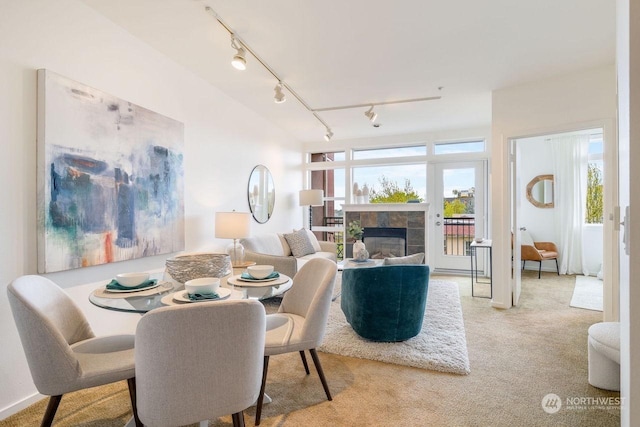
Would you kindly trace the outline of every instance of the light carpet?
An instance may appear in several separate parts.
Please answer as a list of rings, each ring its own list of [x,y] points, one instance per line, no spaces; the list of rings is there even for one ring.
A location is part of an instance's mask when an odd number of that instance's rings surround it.
[[[465,331],[457,283],[439,280],[430,280],[428,288],[427,304],[421,332],[415,337],[402,342],[390,343],[368,341],[356,334],[346,320],[340,306],[340,298],[332,303],[323,344],[317,349],[324,352],[409,366],[431,370],[466,375],[470,373]]]
[[[573,295],[570,304],[571,307],[587,309],[597,311],[603,311],[603,282],[595,277],[587,276],[577,275]]]

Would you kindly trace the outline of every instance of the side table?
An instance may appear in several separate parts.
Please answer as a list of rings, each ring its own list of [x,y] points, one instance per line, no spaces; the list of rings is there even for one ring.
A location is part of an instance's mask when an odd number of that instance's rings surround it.
[[[478,296],[484,298],[492,298],[492,240],[488,239],[483,239],[481,242],[473,241],[470,245],[471,273],[471,283],[472,297],[475,297],[474,292],[474,283],[488,283],[486,282],[478,282],[478,272],[477,249],[488,249],[489,257],[489,274],[488,272],[489,282],[488,282],[490,289],[489,296]]]

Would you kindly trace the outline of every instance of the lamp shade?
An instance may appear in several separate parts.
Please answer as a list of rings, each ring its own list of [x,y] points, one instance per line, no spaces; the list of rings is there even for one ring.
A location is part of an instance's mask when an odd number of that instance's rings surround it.
[[[238,239],[244,238],[250,236],[250,224],[251,214],[247,212],[217,212],[215,218],[215,238]]]
[[[299,193],[299,206],[322,206],[324,203],[324,193],[322,189],[310,189],[306,190],[301,190]]]

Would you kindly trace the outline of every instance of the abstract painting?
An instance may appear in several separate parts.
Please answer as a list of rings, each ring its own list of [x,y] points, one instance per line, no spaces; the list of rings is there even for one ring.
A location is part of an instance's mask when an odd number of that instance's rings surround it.
[[[45,273],[66,270],[180,251],[184,249],[184,183],[183,161],[184,127],[182,123],[46,70],[38,70],[38,272]]]

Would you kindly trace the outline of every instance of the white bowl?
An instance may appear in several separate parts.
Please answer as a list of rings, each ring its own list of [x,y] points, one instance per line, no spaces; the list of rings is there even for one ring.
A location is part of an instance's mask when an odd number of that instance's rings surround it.
[[[270,265],[254,265],[247,267],[247,271],[249,275],[256,279],[263,279],[267,277],[274,272],[274,266]]]
[[[127,287],[135,287],[140,285],[149,279],[150,276],[149,273],[137,273],[124,273],[116,275],[116,279],[118,283],[122,286]]]
[[[216,292],[219,287],[220,283],[220,279],[211,277],[206,277],[190,280],[185,283],[185,287],[186,291],[190,294],[207,294]]]

